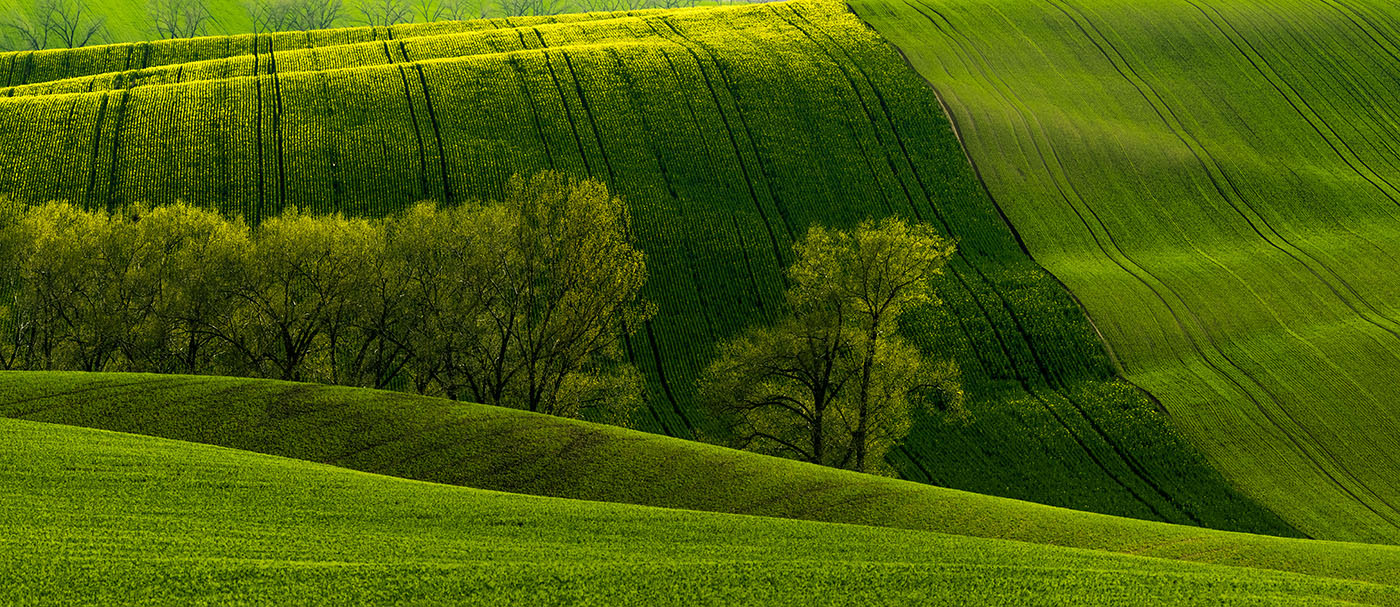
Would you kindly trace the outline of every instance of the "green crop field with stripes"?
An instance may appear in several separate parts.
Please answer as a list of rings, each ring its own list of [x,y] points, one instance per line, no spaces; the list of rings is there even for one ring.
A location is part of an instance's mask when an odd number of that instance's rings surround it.
[[[694,406],[694,377],[713,358],[715,342],[781,312],[782,269],[790,260],[792,239],[813,224],[841,226],[892,213],[928,221],[959,240],[961,252],[937,290],[947,304],[910,321],[907,332],[928,351],[957,358],[972,397],[973,422],[964,426],[923,419],[894,460],[903,476],[959,488],[1126,516],[1284,535],[1297,532],[1234,491],[1173,429],[1148,396],[1114,377],[1113,364],[1071,295],[1027,257],[975,178],[933,94],[893,50],[840,4],[818,1],[789,4],[406,26],[149,43],[3,56],[11,77],[0,105],[0,188],[23,200],[65,199],[97,208],[184,200],[256,219],[288,207],[376,216],[424,198],[451,202],[496,196],[509,175],[549,168],[601,178],[632,204],[637,242],[650,259],[647,298],[657,303],[659,316],[631,338],[628,353],[648,377],[650,407],[638,427],[687,438],[712,423]]]
[[[1400,6],[1386,0],[852,0],[793,0],[775,3],[489,19],[209,37],[0,54],[0,197],[117,210],[185,201],[257,223],[290,209],[380,218],[427,199],[455,205],[500,198],[510,177],[549,170],[601,180],[631,208],[630,239],[647,257],[644,296],[657,311],[622,344],[645,379],[645,403],[628,430],[401,393],[245,379],[108,373],[0,372],[0,426],[0,544],[19,549],[0,559],[0,603],[34,589],[111,597],[114,602],[434,600],[455,587],[518,602],[544,577],[569,581],[540,600],[653,603],[689,591],[702,603],[792,601],[775,595],[727,594],[781,577],[778,594],[863,597],[913,578],[905,599],[1169,604],[1207,601],[1398,604],[1400,492],[1400,204]],[[724,340],[787,315],[785,268],[809,226],[843,229],[891,215],[928,224],[958,247],[934,288],[941,302],[902,317],[899,331],[925,354],[958,362],[970,415],[962,421],[921,414],[888,459],[899,480],[828,469],[696,443],[724,432],[698,400],[696,383]],[[123,528],[273,529],[226,548],[178,529],[156,540],[178,546],[166,586],[136,573],[158,556],[123,538]],[[229,520],[220,500],[266,505],[270,486],[292,497],[286,508]],[[757,537],[743,560],[719,558],[726,533]],[[371,537],[341,552],[315,543],[359,530]],[[465,558],[487,536],[499,539],[499,559]],[[128,516],[107,502],[123,491],[149,511]],[[109,518],[34,506],[67,500]],[[302,519],[318,498],[334,502],[325,518]],[[404,555],[442,553],[433,559],[379,557],[396,540]],[[128,593],[102,576],[133,576],[130,588],[170,594]],[[100,555],[119,557],[97,570],[78,566]],[[187,478],[170,471],[181,458],[195,465]],[[268,547],[275,535],[297,538],[286,549]],[[849,560],[868,575],[831,572]],[[256,579],[242,596],[226,580]],[[437,512],[416,528],[408,511]],[[348,513],[361,493],[374,508]],[[545,535],[500,528],[506,519]],[[548,552],[536,571],[517,565]],[[648,563],[633,580],[618,572]]]
[[[1311,536],[1392,542],[1400,538],[1400,385],[1393,380],[1400,357],[1400,277],[1392,270],[1400,245],[1396,75],[1400,12],[1393,3],[1352,0],[969,1],[950,2],[857,2],[854,9],[894,42],[943,96],[983,177],[1034,256],[1077,294],[1132,379],[1160,399],[1176,425],[1238,486]]]

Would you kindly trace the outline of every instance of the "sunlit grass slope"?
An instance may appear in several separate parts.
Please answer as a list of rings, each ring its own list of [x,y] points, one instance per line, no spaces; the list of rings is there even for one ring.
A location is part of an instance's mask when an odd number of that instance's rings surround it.
[[[806,0],[775,5],[358,29],[114,46],[73,52],[7,55],[11,99],[0,99],[0,191],[29,200],[62,198],[97,207],[184,199],[256,218],[288,206],[374,215],[426,198],[455,201],[494,196],[511,173],[553,168],[606,180],[634,206],[636,243],[648,253],[648,298],[658,304],[658,316],[632,336],[627,352],[648,376],[650,406],[637,424],[683,438],[714,427],[693,401],[695,376],[710,361],[717,341],[782,312],[783,269],[793,240],[814,222],[837,227],[892,213],[923,219],[960,241],[960,254],[937,289],[947,305],[914,318],[905,331],[933,355],[957,358],[964,373],[974,421],[963,427],[922,419],[893,462],[906,477],[975,491],[1127,516],[1274,534],[1294,533],[1286,524],[1239,495],[1186,444],[1145,394],[1114,378],[1113,366],[1073,298],[1026,256],[977,183],[931,91],[892,49],[837,2]]]
[[[1082,300],[1132,378],[1160,398],[1175,422],[1232,481],[1310,535],[1342,539],[1400,542],[1400,309],[1400,100],[1396,67],[1400,52],[1400,4],[1376,0],[915,0],[856,0],[854,9],[907,54],[914,65],[941,92],[991,192],[1035,256]]]
[[[210,444],[340,466],[361,471],[474,488],[621,503],[856,524],[992,538],[1385,583],[1400,579],[1400,548],[1290,539],[1225,532],[1088,513],[815,466],[656,435],[507,409],[375,391],[260,380],[123,374],[12,373],[0,375],[0,417],[74,425]],[[10,431],[8,421],[0,429],[6,444],[22,445]],[[130,482],[128,491],[142,491],[158,482]],[[134,464],[128,468],[139,479],[146,469]],[[743,541],[737,531],[728,540]],[[70,460],[83,461],[80,450]]]
[[[1321,604],[1400,604],[1400,587],[1353,581],[903,530],[691,512],[524,496],[415,482],[298,461],[181,442],[13,420],[0,422],[0,601],[9,604],[225,604],[332,605],[431,602],[511,604],[792,604],[1065,604]]]

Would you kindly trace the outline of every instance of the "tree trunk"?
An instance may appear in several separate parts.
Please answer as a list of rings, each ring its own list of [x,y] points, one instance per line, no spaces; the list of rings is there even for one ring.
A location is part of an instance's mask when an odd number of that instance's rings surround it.
[[[862,366],[862,376],[860,385],[858,405],[858,426],[853,438],[856,450],[856,471],[866,472],[866,461],[868,426],[868,404],[872,372],[878,338],[877,332],[875,328],[878,324],[872,323],[872,327],[868,333],[865,356]]]

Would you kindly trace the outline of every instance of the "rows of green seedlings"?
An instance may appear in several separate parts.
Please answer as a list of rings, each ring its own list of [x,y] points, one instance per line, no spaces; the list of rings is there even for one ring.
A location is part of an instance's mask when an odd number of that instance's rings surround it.
[[[1168,0],[1150,3],[1115,0],[1054,0],[1038,3],[961,0],[952,4],[867,0],[855,8],[898,45],[945,96],[990,187],[1034,255],[1077,293],[1132,377],[1160,398],[1180,427],[1240,486],[1311,535],[1390,542],[1400,537],[1400,386],[1394,380],[1400,357],[1400,189],[1400,98],[1394,94],[1400,46],[1400,12],[1394,3],[1371,0]]]
[[[1278,519],[1239,496],[1173,430],[1146,395],[1114,379],[1112,366],[1074,300],[1027,257],[973,177],[934,96],[892,50],[836,2],[811,2],[657,14],[625,26],[653,33],[622,43],[589,45],[586,30],[556,33],[568,47],[417,61],[411,51],[391,64],[349,69],[284,73],[96,93],[18,97],[0,103],[0,189],[34,201],[61,197],[96,207],[183,199],[256,219],[292,205],[308,210],[378,215],[426,197],[450,202],[497,197],[508,176],[546,168],[602,178],[633,204],[637,242],[648,254],[648,298],[658,303],[658,315],[627,342],[629,355],[648,376],[651,407],[641,426],[682,437],[714,428],[694,407],[694,378],[711,361],[715,342],[782,312],[782,269],[790,260],[790,245],[810,224],[847,227],[862,219],[895,213],[930,222],[960,241],[960,253],[938,288],[947,305],[924,312],[907,329],[921,347],[959,360],[975,420],[962,427],[922,419],[893,462],[904,476],[967,489],[1137,517],[1288,534]],[[515,30],[520,37],[539,34],[529,26]]]

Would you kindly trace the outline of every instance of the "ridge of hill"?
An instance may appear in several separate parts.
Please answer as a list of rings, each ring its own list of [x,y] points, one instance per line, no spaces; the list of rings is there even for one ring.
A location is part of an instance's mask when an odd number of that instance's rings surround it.
[[[1072,296],[1028,257],[971,171],[933,93],[876,34],[836,1],[804,0],[779,4],[608,15],[203,39],[8,56],[11,73],[64,90],[75,81],[98,92],[24,95],[0,99],[0,191],[31,202],[62,198],[94,208],[186,200],[256,219],[286,207],[376,215],[428,198],[449,201],[496,197],[509,175],[549,168],[602,179],[632,204],[637,246],[647,253],[650,281],[643,295],[658,305],[658,315],[627,342],[627,352],[648,379],[649,405],[638,426],[686,438],[713,425],[694,402],[694,382],[721,340],[782,313],[783,274],[792,242],[812,223],[844,228],[864,219],[895,214],[926,221],[961,244],[937,290],[945,305],[914,314],[903,329],[921,349],[960,363],[973,417],[967,426],[921,418],[891,461],[905,478],[1080,509],[1151,519],[1285,535],[1297,532],[1237,492],[1181,437],[1147,394],[1117,379],[1115,365]]]
[[[1032,604],[1181,604],[1207,601],[1217,604],[1299,603],[1400,604],[1400,588],[1389,585],[903,530],[704,513],[515,495],[409,481],[251,453],[160,439],[13,420],[0,420],[0,603],[28,604],[180,605],[205,602],[295,605],[343,605],[472,600],[492,604],[733,604],[814,605],[877,602],[882,604],[959,605],[969,602]]]
[[[1383,583],[1400,578],[1400,548],[1251,535],[1077,511],[834,469],[636,431],[508,409],[370,390],[262,380],[184,376],[23,372],[0,374],[0,418],[79,426],[221,446],[403,478],[514,493],[715,512],[857,524],[991,538]]]
[[[1400,284],[1394,261],[1400,258],[1400,108],[1395,65],[1400,53],[1400,4],[1367,0],[1048,0],[1036,3],[995,0],[853,0],[854,9],[894,43],[941,94],[987,186],[1034,256],[1078,295],[1132,380],[1158,397],[1175,424],[1237,486],[1310,536],[1400,543]]]

